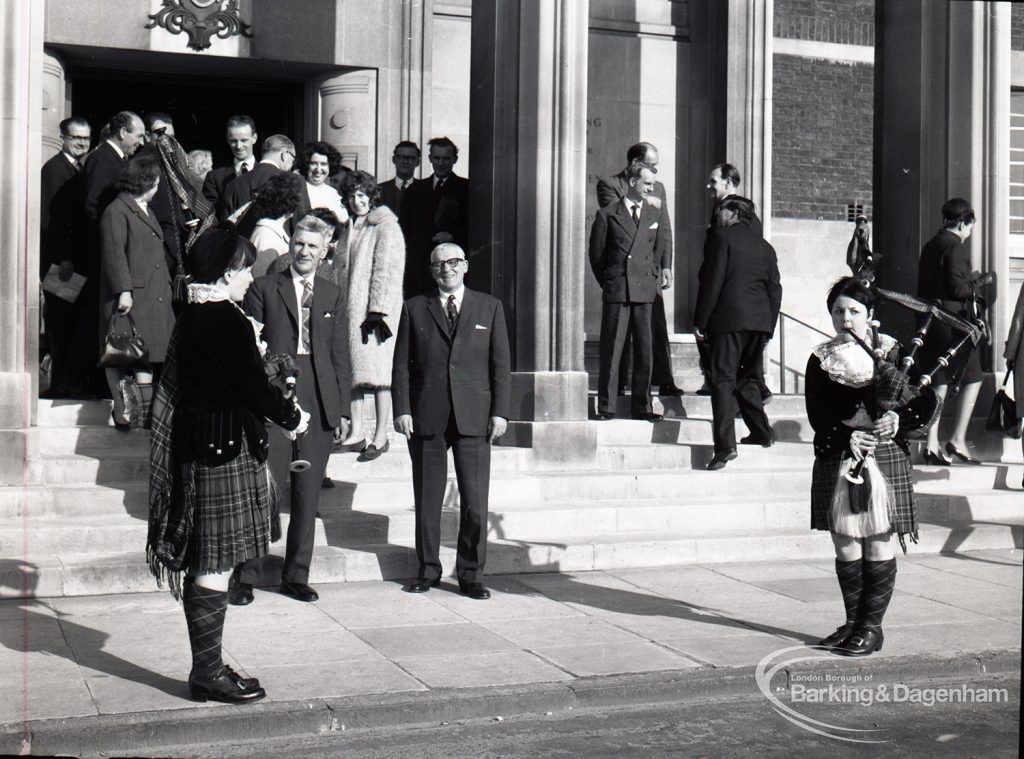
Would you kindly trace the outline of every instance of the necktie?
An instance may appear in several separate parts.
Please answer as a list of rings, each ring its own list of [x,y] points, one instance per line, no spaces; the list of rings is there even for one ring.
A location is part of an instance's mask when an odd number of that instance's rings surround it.
[[[444,184],[444,180],[439,180],[436,184],[434,188],[434,193],[439,195],[442,191]]]
[[[639,226],[639,222],[640,206],[639,204],[634,204],[632,210],[632,217],[635,225]]]
[[[449,333],[454,335],[458,320],[458,312],[455,301],[454,295],[449,295],[447,300],[446,309],[449,327]]]
[[[302,312],[301,340],[303,352],[308,354],[311,350],[310,329],[310,319],[313,291],[312,280],[306,279],[303,286],[303,294],[301,306]]]
[[[249,172],[249,167],[247,163],[240,163],[237,173],[239,176]]]

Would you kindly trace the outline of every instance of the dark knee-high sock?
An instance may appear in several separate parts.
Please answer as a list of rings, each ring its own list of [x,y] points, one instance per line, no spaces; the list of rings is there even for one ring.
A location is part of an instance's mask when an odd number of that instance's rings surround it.
[[[151,429],[152,407],[154,392],[154,386],[150,383],[139,383],[138,387],[140,399],[140,426],[144,429]]]
[[[846,616],[846,623],[850,625],[856,624],[858,620],[859,610],[862,594],[863,584],[862,561],[858,559],[854,561],[843,561],[837,558],[835,562],[836,573],[842,594]]]
[[[860,623],[867,628],[876,629],[880,628],[894,589],[897,568],[895,558],[882,561],[863,561],[864,587],[860,609]]]
[[[223,666],[221,647],[225,615],[228,601],[226,592],[217,591],[192,584],[183,592],[184,606],[193,658],[193,674],[211,675]]]

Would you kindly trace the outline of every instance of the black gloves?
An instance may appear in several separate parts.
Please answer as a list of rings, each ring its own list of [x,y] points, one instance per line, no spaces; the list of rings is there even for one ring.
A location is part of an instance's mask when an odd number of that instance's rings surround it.
[[[360,327],[362,334],[362,343],[367,345],[370,334],[376,333],[378,341],[381,345],[393,334],[385,321],[385,315],[377,312],[370,312]]]

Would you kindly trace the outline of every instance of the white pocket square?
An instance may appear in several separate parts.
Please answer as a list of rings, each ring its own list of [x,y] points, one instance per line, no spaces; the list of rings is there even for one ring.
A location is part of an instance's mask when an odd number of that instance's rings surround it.
[[[658,228],[659,224],[658,222],[655,222],[650,225],[649,229],[654,229]]]
[[[323,316],[325,318],[332,318],[333,316],[334,315],[330,312],[325,312]]]
[[[486,330],[487,328],[486,326],[478,324],[476,324],[475,327],[475,329],[482,330]]]

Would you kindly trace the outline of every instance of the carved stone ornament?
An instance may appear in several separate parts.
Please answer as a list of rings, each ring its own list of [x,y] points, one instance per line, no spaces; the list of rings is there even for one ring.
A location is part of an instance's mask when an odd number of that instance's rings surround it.
[[[248,38],[252,37],[251,27],[240,19],[239,0],[163,0],[163,7],[155,14],[149,15],[150,22],[144,27],[150,30],[159,26],[176,35],[185,32],[189,38],[188,47],[197,51],[202,51],[211,47],[211,38],[216,34],[217,38],[225,39],[239,34]]]

